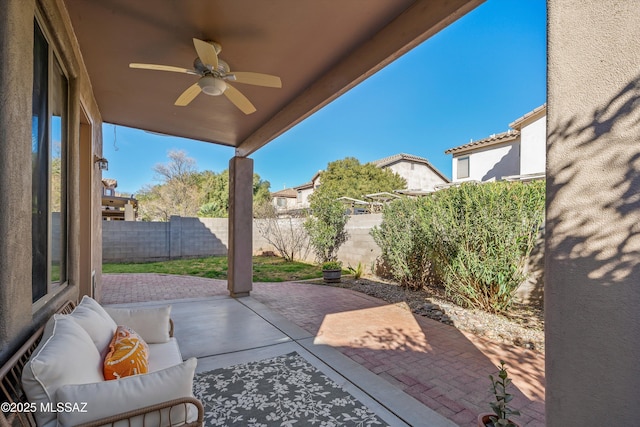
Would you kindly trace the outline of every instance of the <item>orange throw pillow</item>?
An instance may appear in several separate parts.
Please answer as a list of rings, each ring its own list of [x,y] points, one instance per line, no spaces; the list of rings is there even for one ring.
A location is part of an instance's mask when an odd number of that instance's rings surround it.
[[[111,380],[144,373],[148,373],[148,359],[149,349],[147,343],[133,330],[125,326],[118,326],[114,336],[109,346],[109,351],[105,358],[103,372],[105,380]]]

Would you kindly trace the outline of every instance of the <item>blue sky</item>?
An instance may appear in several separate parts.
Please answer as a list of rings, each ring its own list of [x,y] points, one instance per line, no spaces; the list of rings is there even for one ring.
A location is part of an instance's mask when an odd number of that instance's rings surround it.
[[[546,102],[546,0],[489,0],[488,1],[252,155],[255,172],[270,182],[272,192],[306,183],[319,170],[324,169],[329,162],[351,156],[367,162],[399,153],[406,153],[425,157],[446,176],[451,177],[451,156],[443,153],[447,149],[508,130],[509,123]],[[197,160],[198,169],[220,172],[228,167],[228,162],[234,153],[233,148],[179,138],[159,136],[133,129],[105,124],[103,130],[104,156],[109,159],[109,168],[102,177],[118,179],[118,192],[135,193],[144,185],[154,183],[153,165],[167,161],[167,151],[179,148]]]

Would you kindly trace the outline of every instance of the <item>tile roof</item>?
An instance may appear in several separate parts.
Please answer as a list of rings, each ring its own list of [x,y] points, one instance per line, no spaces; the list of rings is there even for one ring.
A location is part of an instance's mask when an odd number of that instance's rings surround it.
[[[287,188],[270,194],[273,197],[281,197],[296,198],[297,196],[297,192],[295,189],[291,188]]]
[[[539,113],[546,114],[546,103],[542,105],[527,113],[521,117],[515,120],[511,123],[509,125],[512,129],[520,130],[521,125],[528,119],[538,114]]]
[[[430,168],[438,175],[447,182],[450,180],[436,168],[425,158],[414,155],[403,153],[398,154],[394,155],[370,162],[380,168],[386,167],[403,160],[424,164]]]
[[[453,148],[446,150],[444,154],[453,154],[467,151],[473,149],[504,143],[516,140],[520,136],[520,132],[516,130],[509,130],[499,134],[494,134],[487,138],[475,141]]]

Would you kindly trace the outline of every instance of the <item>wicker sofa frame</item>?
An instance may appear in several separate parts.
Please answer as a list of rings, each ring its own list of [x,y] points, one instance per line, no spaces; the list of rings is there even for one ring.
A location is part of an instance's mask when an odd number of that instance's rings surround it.
[[[156,423],[174,425],[171,421],[171,414],[173,409],[182,406],[186,412],[189,406],[197,408],[198,415],[195,421],[180,425],[184,427],[201,427],[203,423],[204,410],[200,401],[193,397],[185,397],[149,406],[104,418],[88,423],[82,424],[81,427],[115,426],[116,424],[131,426],[134,418],[142,417],[142,426],[149,427],[156,427]],[[22,372],[27,362],[41,340],[44,330],[44,325],[34,332],[28,339],[0,369],[0,402],[7,402],[16,407],[28,402],[21,385]],[[0,415],[0,427],[36,427],[36,421],[30,412],[21,412],[17,411],[7,412],[2,411]],[[62,314],[70,314],[75,307],[75,303],[68,301],[56,312]],[[161,414],[168,408],[169,419],[164,421]],[[173,322],[170,318],[170,336],[173,337]],[[147,422],[147,417],[153,414],[158,414],[150,419],[154,421]],[[134,424],[140,424],[139,420]]]

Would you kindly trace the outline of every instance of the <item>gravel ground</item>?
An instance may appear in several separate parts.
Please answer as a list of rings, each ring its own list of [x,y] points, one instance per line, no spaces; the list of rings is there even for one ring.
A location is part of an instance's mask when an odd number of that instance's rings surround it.
[[[422,290],[414,291],[406,289],[392,282],[386,282],[376,278],[375,280],[363,278],[357,280],[343,275],[341,283],[330,285],[347,288],[379,298],[390,303],[405,302],[415,314],[427,317],[489,339],[519,346],[544,352],[544,328],[543,313],[540,308],[515,303],[510,312],[509,317],[488,313],[480,310],[463,308],[447,300],[442,289],[428,287]],[[312,282],[322,284],[322,280]]]

